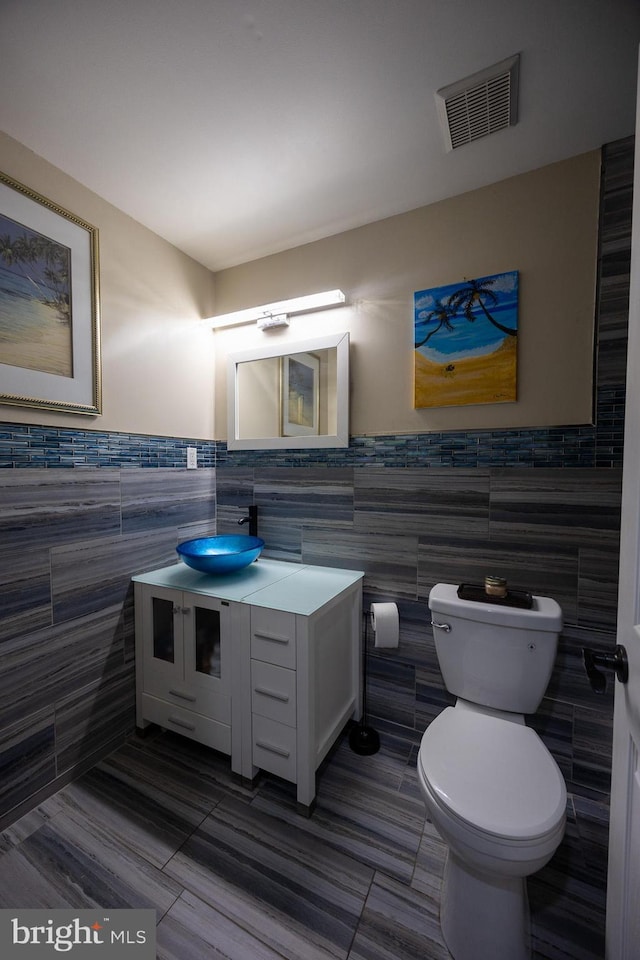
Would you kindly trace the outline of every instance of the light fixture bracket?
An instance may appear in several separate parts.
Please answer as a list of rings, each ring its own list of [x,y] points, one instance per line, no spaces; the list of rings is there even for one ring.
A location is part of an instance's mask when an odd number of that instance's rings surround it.
[[[279,327],[289,326],[289,317],[285,314],[274,315],[268,313],[258,318],[256,322],[259,330],[266,330]]]

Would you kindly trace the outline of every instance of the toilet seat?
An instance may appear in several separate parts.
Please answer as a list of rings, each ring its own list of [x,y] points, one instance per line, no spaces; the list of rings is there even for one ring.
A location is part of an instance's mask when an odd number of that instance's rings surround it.
[[[556,831],[564,821],[566,806],[566,789],[563,777],[555,761],[535,732],[522,724],[449,706],[434,719],[423,736],[418,761],[433,796],[441,807],[472,832],[494,837],[502,843],[536,840]]]

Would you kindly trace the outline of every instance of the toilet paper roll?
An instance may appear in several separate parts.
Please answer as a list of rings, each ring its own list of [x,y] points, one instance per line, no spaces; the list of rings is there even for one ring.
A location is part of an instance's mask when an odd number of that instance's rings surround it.
[[[393,603],[371,603],[371,618],[376,648],[397,648],[399,641],[399,618],[397,605]]]

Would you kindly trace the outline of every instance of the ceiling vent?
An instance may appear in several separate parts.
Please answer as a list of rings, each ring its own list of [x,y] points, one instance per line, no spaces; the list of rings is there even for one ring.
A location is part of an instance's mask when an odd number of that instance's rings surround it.
[[[435,95],[439,119],[443,130],[447,150],[454,149],[517,123],[519,58],[518,54],[460,81],[438,90]]]

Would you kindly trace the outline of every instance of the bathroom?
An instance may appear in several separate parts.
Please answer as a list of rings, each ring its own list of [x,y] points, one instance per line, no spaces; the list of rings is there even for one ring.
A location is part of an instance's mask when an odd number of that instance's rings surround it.
[[[411,758],[429,721],[450,701],[439,674],[424,606],[433,582],[478,579],[499,562],[512,584],[558,599],[565,621],[555,672],[534,723],[564,773],[571,801],[567,848],[537,887],[553,936],[573,938],[576,958],[602,956],[613,696],[594,697],[581,664],[582,644],[613,648],[615,631],[633,151],[632,138],[471,193],[213,275],[5,134],[0,137],[0,169],[100,228],[104,416],[95,420],[5,404],[1,412],[2,558],[0,781],[0,826],[5,829],[132,736],[135,719],[132,575],[174,562],[176,542],[190,536],[232,532],[248,504],[258,504],[266,557],[366,570],[364,602],[393,601],[399,606],[401,633],[397,652],[372,651],[368,661],[368,713],[382,739]],[[225,361],[227,352],[254,344],[256,332],[245,330],[211,332],[200,320],[235,307],[241,290],[265,303],[293,283],[295,293],[340,286],[348,295],[348,306],[294,321],[295,340],[348,329],[351,336],[351,435],[349,448],[298,452],[229,451],[226,438]],[[425,264],[439,277],[479,276],[516,268],[527,281],[521,306],[537,319],[522,363],[522,421],[513,422],[513,408],[433,411],[428,431],[411,401],[410,330],[411,293],[427,283]],[[590,423],[594,289],[596,329],[595,424]],[[550,378],[547,346],[552,333],[558,345],[558,367]],[[559,383],[573,363],[587,370],[582,382]],[[567,889],[575,897],[570,934],[563,931]],[[186,446],[198,449],[198,470],[186,471]],[[567,318],[584,320],[582,342]]]

